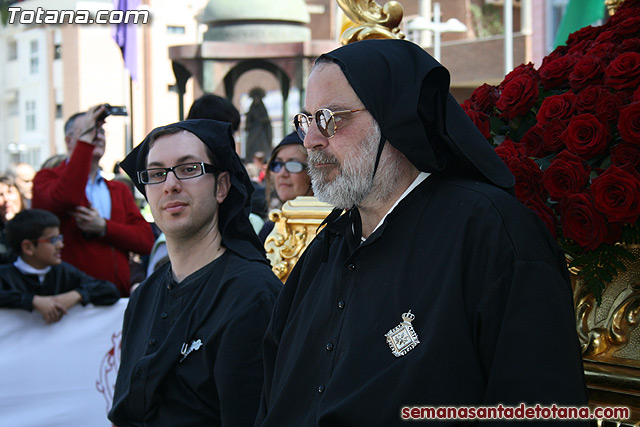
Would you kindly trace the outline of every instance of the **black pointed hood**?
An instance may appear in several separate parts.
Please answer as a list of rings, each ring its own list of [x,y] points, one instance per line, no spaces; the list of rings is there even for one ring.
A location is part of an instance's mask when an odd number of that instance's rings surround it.
[[[346,45],[321,56],[337,64],[362,102],[378,123],[383,137],[410,160],[418,170],[432,173],[456,168],[462,173],[481,178],[511,192],[516,182],[509,170],[495,153],[493,149],[449,92],[449,72],[418,45],[406,40],[366,40]]]

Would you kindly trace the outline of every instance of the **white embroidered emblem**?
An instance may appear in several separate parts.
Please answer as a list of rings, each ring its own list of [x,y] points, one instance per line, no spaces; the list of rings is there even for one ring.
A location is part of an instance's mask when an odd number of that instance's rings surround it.
[[[402,316],[403,321],[397,326],[386,333],[387,342],[393,354],[397,357],[403,356],[417,346],[420,342],[416,333],[411,323],[415,318],[410,309],[407,313],[403,313]]]
[[[187,343],[183,343],[181,350],[182,357],[179,361],[180,364],[191,352],[199,349],[202,345],[202,341],[200,339],[192,341],[190,346],[189,347]]]

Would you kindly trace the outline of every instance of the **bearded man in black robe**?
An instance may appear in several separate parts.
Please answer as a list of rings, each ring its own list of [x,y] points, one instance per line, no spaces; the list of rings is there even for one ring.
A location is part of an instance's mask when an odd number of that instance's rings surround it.
[[[320,200],[338,207],[324,220],[325,227],[301,256],[278,298],[264,343],[265,388],[256,426],[403,426],[409,418],[424,414],[414,407],[461,407],[539,405],[586,406],[587,398],[574,318],[570,284],[564,257],[542,222],[513,196],[514,178],[449,93],[449,72],[417,45],[403,40],[369,40],[350,44],[318,58],[306,86],[305,111],[295,117],[295,125],[309,153],[308,162],[314,193]],[[434,421],[440,426],[456,424],[465,420]]]
[[[253,185],[234,149],[231,125],[211,120],[188,120],[153,130],[120,164],[147,199],[157,225],[165,233],[169,261],[146,279],[132,295],[124,317],[121,360],[109,419],[117,426],[244,426],[253,424],[258,406],[263,378],[261,343],[281,283],[270,270],[261,245],[249,221]]]

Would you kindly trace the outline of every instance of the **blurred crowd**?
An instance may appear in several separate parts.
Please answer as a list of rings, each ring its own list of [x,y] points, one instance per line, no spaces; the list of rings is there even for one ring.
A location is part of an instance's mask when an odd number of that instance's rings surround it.
[[[60,230],[66,239],[61,258],[92,276],[115,283],[124,298],[150,274],[167,261],[164,234],[156,227],[146,201],[116,163],[112,170],[104,171],[99,163],[105,150],[106,140],[100,122],[93,146],[85,143],[86,135],[82,135],[84,111],[71,116],[65,124],[65,138],[67,153],[53,155],[36,168],[28,163],[13,163],[0,176],[0,264],[13,264],[18,256],[7,241],[5,226],[17,213],[31,208],[35,193],[35,206],[52,212],[58,216],[61,222]],[[274,225],[268,218],[268,212],[297,197],[313,195],[310,178],[307,172],[307,153],[297,133],[293,132],[280,141],[271,152],[251,150],[250,157],[245,159],[245,166],[254,186],[250,222],[263,244]],[[240,125],[240,113],[227,99],[211,94],[205,94],[194,102],[186,119],[208,118],[230,123],[236,135]],[[137,212],[128,212],[122,217],[116,212],[135,204]],[[126,257],[126,265],[121,261]]]

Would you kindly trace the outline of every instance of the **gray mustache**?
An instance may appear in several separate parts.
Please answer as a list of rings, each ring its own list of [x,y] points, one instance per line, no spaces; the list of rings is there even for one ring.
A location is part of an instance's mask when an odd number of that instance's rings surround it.
[[[307,160],[310,167],[312,167],[317,164],[322,163],[333,163],[337,164],[338,162],[334,156],[323,151],[313,151],[309,150],[308,153],[308,158]]]

